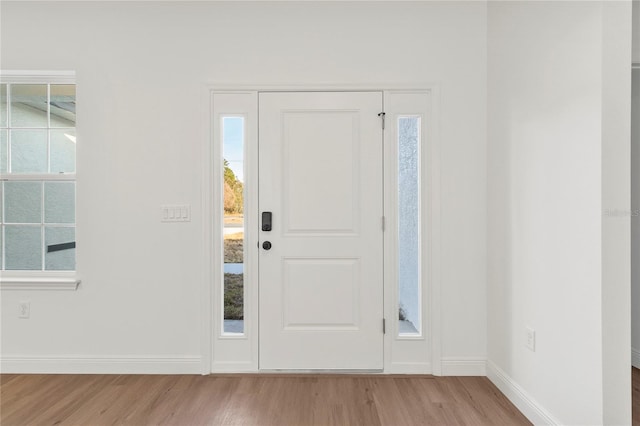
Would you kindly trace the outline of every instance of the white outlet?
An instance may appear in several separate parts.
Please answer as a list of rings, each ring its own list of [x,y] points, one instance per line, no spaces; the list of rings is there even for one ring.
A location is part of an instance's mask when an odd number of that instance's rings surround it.
[[[526,330],[526,347],[532,351],[535,352],[535,330],[531,328],[527,327]]]
[[[19,301],[18,312],[18,317],[24,319],[28,319],[30,316],[30,302],[26,301],[21,301],[20,303]]]

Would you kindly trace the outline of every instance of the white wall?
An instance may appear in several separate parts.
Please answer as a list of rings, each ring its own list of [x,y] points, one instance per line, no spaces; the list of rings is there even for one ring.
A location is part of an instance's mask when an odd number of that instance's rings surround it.
[[[640,63],[640,0],[634,0],[632,5],[633,23],[633,32],[632,55],[632,60],[636,63]]]
[[[630,214],[631,182],[630,162],[631,116],[631,71],[632,13],[631,2],[603,2],[602,37],[602,106],[601,110],[602,132],[601,136],[602,156],[602,207],[604,211],[618,209],[624,212],[622,217],[602,215],[602,324],[603,424],[627,424],[631,422],[631,373],[629,367],[631,363],[631,306],[630,302],[631,284],[631,241]]]
[[[635,214],[631,216],[632,237],[631,241],[632,247],[632,295],[631,299],[632,311],[632,364],[640,369],[640,260],[640,215],[640,68],[633,71],[632,94],[632,133],[631,156],[632,211]],[[633,61],[640,64],[640,2],[634,0],[633,7],[634,20],[633,25],[634,34],[633,45]]]
[[[205,82],[286,84],[435,82],[441,86],[440,123],[442,154],[442,311],[443,357],[484,359],[486,352],[486,18],[485,3],[243,3],[3,2],[0,29],[3,69],[66,69],[77,70],[78,148],[77,264],[82,283],[77,292],[3,291],[2,296],[2,365],[23,365],[28,370],[51,358],[53,370],[64,364],[55,357],[75,357],[86,361],[88,371],[98,367],[90,360],[97,357],[106,371],[139,370],[146,361],[160,360],[148,370],[199,371],[200,344],[201,234],[205,218],[201,217],[201,98]],[[160,204],[190,203],[194,220],[184,224],[159,223]],[[17,305],[19,300],[31,300],[31,320],[17,320]],[[113,369],[112,358],[121,358],[122,364]],[[18,364],[27,357],[35,357],[33,363]]]
[[[628,126],[628,68],[630,60],[630,23],[629,4],[620,3],[611,9],[598,2],[489,2],[488,9],[488,330],[489,375],[533,421],[566,424],[630,424],[628,349],[624,349],[624,333],[629,336],[628,306],[618,306],[619,318],[612,315],[612,303],[628,289],[628,237],[611,238],[628,228],[628,216],[610,226],[602,216],[603,207],[628,208],[628,140],[623,137]],[[535,353],[525,347],[526,326],[536,330]],[[626,379],[617,375],[626,367]],[[621,116],[618,122],[609,113]],[[616,24],[620,32],[611,34]],[[617,405],[612,396],[621,397]],[[619,167],[612,173],[614,163]]]

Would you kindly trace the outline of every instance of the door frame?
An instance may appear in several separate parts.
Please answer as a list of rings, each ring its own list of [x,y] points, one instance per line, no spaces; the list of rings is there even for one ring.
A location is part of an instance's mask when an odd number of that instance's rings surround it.
[[[441,316],[441,258],[440,177],[439,86],[435,84],[338,84],[316,85],[301,84],[285,85],[212,83],[202,85],[202,130],[201,161],[202,186],[201,203],[202,244],[201,320],[201,374],[225,372],[234,373],[250,372],[259,373],[258,365],[257,250],[253,259],[247,259],[246,273],[252,280],[246,283],[245,301],[251,308],[250,321],[245,323],[246,334],[242,337],[222,337],[225,346],[235,345],[251,352],[250,357],[236,361],[231,347],[230,361],[216,362],[214,358],[214,345],[222,346],[218,330],[220,325],[214,314],[214,306],[220,298],[220,280],[215,278],[216,271],[221,271],[222,265],[217,245],[222,239],[222,212],[215,208],[215,200],[221,199],[219,174],[214,172],[217,161],[221,161],[221,147],[214,115],[213,95],[232,94],[255,95],[255,106],[249,100],[246,107],[255,108],[253,112],[246,110],[248,120],[246,145],[247,179],[257,178],[258,156],[258,137],[257,94],[261,92],[342,92],[379,91],[383,93],[383,106],[385,95],[395,93],[428,93],[430,102],[428,124],[425,129],[426,137],[424,173],[428,186],[425,212],[427,216],[427,250],[424,268],[427,272],[422,288],[427,300],[424,322],[428,325],[425,330],[430,356],[430,371],[424,371],[424,365],[412,372],[410,366],[402,371],[394,371],[392,364],[392,341],[396,336],[391,331],[384,334],[384,371],[380,374],[407,373],[442,375],[441,345],[442,339]],[[254,185],[246,190],[245,216],[254,220],[245,220],[245,244],[257,244],[258,192]],[[397,313],[396,307],[387,302],[392,285],[385,273],[384,284],[384,308],[385,318],[393,318]],[[388,178],[388,166],[384,165],[385,216],[388,212],[387,196],[393,189]],[[385,271],[394,269],[390,262],[385,245]],[[384,148],[387,153],[389,142],[385,136]],[[388,229],[384,235],[387,241]]]

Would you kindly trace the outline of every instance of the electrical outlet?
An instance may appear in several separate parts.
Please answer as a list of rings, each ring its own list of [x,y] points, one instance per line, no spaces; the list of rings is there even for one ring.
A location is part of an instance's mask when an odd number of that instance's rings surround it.
[[[526,330],[526,347],[532,351],[535,352],[535,330],[531,328],[527,327]]]
[[[28,301],[21,301],[20,303],[19,301],[18,312],[18,317],[24,319],[28,319],[30,316],[30,302]]]

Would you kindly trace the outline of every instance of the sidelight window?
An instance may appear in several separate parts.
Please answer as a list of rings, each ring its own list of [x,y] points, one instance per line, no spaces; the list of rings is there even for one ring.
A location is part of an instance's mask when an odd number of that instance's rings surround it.
[[[224,245],[223,316],[223,333],[228,334],[244,334],[244,241],[245,237],[244,214],[244,156],[245,134],[245,117],[229,116],[223,116],[221,120],[223,160],[223,223]]]
[[[398,195],[397,211],[398,219],[398,262],[399,304],[398,308],[399,330],[400,335],[421,334],[421,258],[420,251],[421,229],[420,225],[421,209],[420,160],[421,156],[420,143],[421,122],[418,116],[399,116],[397,121]]]

